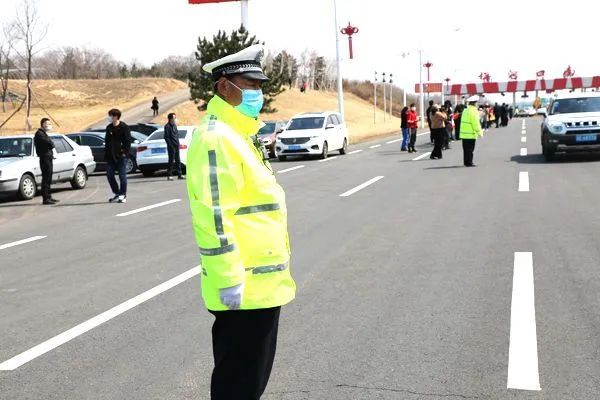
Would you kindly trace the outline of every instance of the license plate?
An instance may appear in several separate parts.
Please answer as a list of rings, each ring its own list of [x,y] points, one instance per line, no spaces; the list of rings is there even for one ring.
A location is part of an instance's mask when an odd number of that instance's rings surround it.
[[[165,154],[166,152],[166,148],[152,148],[151,153],[152,154]]]
[[[287,149],[292,150],[300,150],[302,147],[298,145],[291,145],[287,147],[289,148]]]
[[[577,135],[576,138],[576,142],[595,142],[597,139],[597,135],[593,134],[589,134],[591,135]]]

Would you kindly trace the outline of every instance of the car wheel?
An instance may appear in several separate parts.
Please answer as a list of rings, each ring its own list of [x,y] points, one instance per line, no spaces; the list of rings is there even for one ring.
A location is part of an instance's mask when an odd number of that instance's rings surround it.
[[[283,162],[287,160],[287,156],[285,156],[281,155],[277,157],[280,162]]]
[[[348,145],[347,140],[348,139],[344,139],[343,147],[339,150],[340,155],[345,155],[347,152]]]
[[[554,160],[555,158],[555,152],[549,149],[547,145],[542,145],[542,151],[544,158],[546,162],[550,162]]]
[[[144,177],[149,177],[153,176],[155,171],[153,170],[145,169],[141,169],[141,171]]]
[[[328,155],[328,146],[327,142],[324,142],[323,147],[322,154],[321,152],[320,159],[326,159]]]
[[[137,167],[136,164],[135,160],[131,157],[128,157],[126,161],[126,172],[127,174],[131,174],[135,172]]]
[[[34,178],[30,174],[26,174],[22,176],[19,184],[18,195],[20,199],[25,200],[30,200],[34,198],[36,194],[37,190],[37,186]]]
[[[75,171],[74,175],[70,183],[71,183],[72,188],[77,190],[84,189],[86,185],[87,181],[87,174],[84,168],[80,166],[78,166]]]

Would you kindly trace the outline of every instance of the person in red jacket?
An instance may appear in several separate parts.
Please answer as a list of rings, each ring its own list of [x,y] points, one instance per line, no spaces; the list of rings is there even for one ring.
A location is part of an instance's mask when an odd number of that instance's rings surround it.
[[[407,119],[408,127],[410,134],[410,140],[408,150],[409,153],[418,152],[415,148],[416,139],[417,135],[417,127],[418,119],[416,111],[416,107],[414,103],[410,105],[410,108],[407,114]]]

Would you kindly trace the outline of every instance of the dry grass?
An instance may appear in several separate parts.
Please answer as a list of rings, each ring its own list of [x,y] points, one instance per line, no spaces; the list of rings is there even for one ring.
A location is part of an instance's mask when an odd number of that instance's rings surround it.
[[[373,120],[373,105],[352,94],[346,93],[344,97],[345,105],[345,115],[351,142],[356,143],[376,137],[398,132],[400,128],[400,119],[395,117],[390,120],[389,114],[386,118],[386,123],[383,122],[383,111],[378,110],[376,125]],[[337,94],[333,92],[325,92],[311,91],[303,94],[296,90],[285,92],[276,98],[274,106],[279,112],[272,114],[265,114],[260,117],[264,120],[276,120],[289,119],[298,113],[316,111],[337,111]],[[180,125],[194,125],[198,123],[202,115],[191,100],[169,111],[177,114]],[[166,113],[156,118],[156,122],[166,121]]]
[[[151,100],[153,96],[158,96],[188,87],[184,82],[171,79],[143,78],[139,79],[105,80],[46,80],[34,81],[32,87],[36,99],[48,112],[41,109],[37,103],[32,102],[31,123],[36,128],[41,118],[49,114],[58,122],[59,126],[55,126],[55,132],[69,132],[81,130],[103,118],[109,109],[115,107],[123,110]],[[0,135],[4,135],[25,132],[25,107],[0,130]],[[25,92],[25,81],[10,81],[8,90],[23,96]],[[4,121],[14,110],[11,105],[7,104],[7,112],[2,113],[0,108],[0,123]]]

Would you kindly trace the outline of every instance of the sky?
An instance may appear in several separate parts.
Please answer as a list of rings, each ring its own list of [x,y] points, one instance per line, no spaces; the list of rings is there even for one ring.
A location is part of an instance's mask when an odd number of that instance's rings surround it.
[[[597,38],[597,17],[600,6],[590,2],[571,0],[565,9],[565,3],[515,0],[488,2],[471,0],[461,1],[337,0],[338,26],[335,25],[333,0],[249,0],[249,29],[273,51],[286,49],[299,56],[304,50],[314,50],[327,58],[334,59],[336,47],[335,31],[349,22],[360,29],[354,38],[354,60],[348,60],[348,39],[340,35],[340,51],[342,58],[342,73],[345,78],[372,80],[375,71],[393,73],[395,83],[412,91],[419,78],[419,48],[422,52],[421,62],[432,62],[431,81],[441,81],[448,76],[452,83],[479,82],[478,74],[488,72],[494,81],[507,81],[509,70],[517,71],[520,79],[534,79],[536,70],[545,69],[547,78],[560,77],[570,63],[579,77],[600,74],[600,67],[596,66],[596,44],[590,39]],[[37,0],[38,7],[50,31],[43,45],[49,48],[65,46],[83,46],[103,48],[120,60],[127,62],[137,60],[148,66],[170,55],[186,55],[194,51],[199,36],[213,36],[219,29],[230,31],[240,26],[241,15],[239,2],[199,5],[189,5],[187,0]],[[21,0],[0,0],[0,22],[5,21],[14,14]]]

